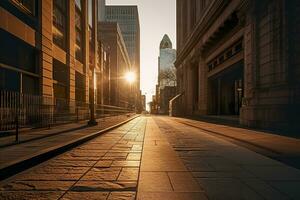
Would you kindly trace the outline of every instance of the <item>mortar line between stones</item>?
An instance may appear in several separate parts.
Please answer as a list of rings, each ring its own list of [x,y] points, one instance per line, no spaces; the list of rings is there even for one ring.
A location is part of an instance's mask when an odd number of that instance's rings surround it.
[[[93,168],[94,168],[95,165],[101,160],[103,156],[99,156],[101,157],[84,173],[82,174],[84,175],[80,176],[80,177],[77,181],[76,180],[74,184],[72,184],[72,186],[61,195],[58,199],[59,200],[61,200],[70,190],[71,192],[71,190],[84,176]],[[125,134],[129,132],[132,128],[136,126],[140,120],[139,120],[127,130]],[[111,147],[109,150],[108,148],[105,154],[110,150],[114,147]],[[108,134],[110,132],[109,130]]]
[[[148,118],[144,119],[146,120],[144,127],[143,136],[143,143],[141,151],[140,164],[138,173],[137,184],[135,199],[136,200],[137,200],[138,191],[140,176],[141,171],[141,167],[143,155],[145,142],[146,132],[148,122]]]

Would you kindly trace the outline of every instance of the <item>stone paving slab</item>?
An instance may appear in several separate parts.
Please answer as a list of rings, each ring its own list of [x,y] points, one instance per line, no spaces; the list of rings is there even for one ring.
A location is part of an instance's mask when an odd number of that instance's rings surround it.
[[[192,175],[184,165],[182,161],[172,147],[167,138],[162,134],[157,125],[152,118],[148,118],[142,155],[139,184],[137,198],[139,200],[157,199],[172,200],[198,199],[197,200],[207,199],[203,190]]]
[[[82,199],[127,200],[131,200],[135,199],[138,182],[138,175],[140,163],[146,119],[141,117],[133,120],[118,128],[104,134],[71,150],[12,177],[4,181],[0,185],[0,199],[26,200],[39,199],[56,199],[75,200]],[[129,154],[138,156],[128,156]]]
[[[207,195],[208,199],[265,199],[300,199],[300,184],[299,180],[300,170],[296,169],[278,161],[259,154],[244,147],[228,141],[194,127],[189,126],[167,117],[154,117],[155,121],[162,133],[168,140],[173,148],[177,153],[188,170]]]
[[[11,173],[20,168],[26,167],[29,164],[36,162],[40,159],[46,158],[48,156],[53,152],[57,152],[66,148],[79,144],[92,138],[116,126],[121,125],[116,122],[122,123],[127,122],[133,119],[138,116],[134,116],[133,118],[119,118],[112,121],[107,121],[107,123],[100,123],[96,126],[74,131],[67,132],[50,137],[46,137],[28,142],[0,148],[0,176],[6,176],[6,174]],[[69,162],[76,163],[76,159],[78,161],[77,165],[89,166],[93,164],[91,155],[96,152],[98,157],[100,153],[95,150],[99,150],[98,145],[91,143],[92,144],[86,147],[79,148],[79,150],[93,150],[93,152],[89,151],[89,160],[84,162],[83,157],[88,153],[83,151],[80,153],[76,152],[72,154],[65,155],[65,159],[70,160]],[[62,161],[56,161],[62,165],[67,165]],[[107,146],[108,149],[112,144],[101,144]],[[22,167],[18,167],[18,165],[22,165]]]
[[[272,134],[261,131],[256,131],[243,128],[232,127],[224,125],[220,125],[206,122],[187,119],[181,118],[173,118],[178,122],[193,126],[203,130],[209,131],[232,138],[248,143],[276,152],[280,154],[284,154],[292,156],[300,155],[300,139],[293,138],[280,135]]]
[[[54,126],[49,128],[31,129],[19,132],[19,139],[18,143],[28,142],[31,141],[47,137],[49,137],[65,133],[66,132],[72,132],[83,129],[88,128],[87,123],[87,121],[80,121],[76,123],[71,123]],[[104,128],[120,122],[125,120],[129,117],[126,115],[120,115],[118,116],[113,116],[97,119],[97,122]],[[8,146],[15,145],[17,144],[15,140],[16,137],[15,134],[11,135],[0,137],[0,147],[4,147]],[[99,130],[99,127],[97,127],[97,130]]]
[[[211,135],[196,128],[179,123],[167,117],[139,117],[120,127],[100,136],[50,160],[14,176],[0,183],[0,199],[26,200],[37,199],[49,199],[80,200],[90,199],[99,200],[200,200],[214,199],[219,200],[230,199],[268,199],[272,200],[283,199],[300,199],[300,171],[294,168],[218,137]]]

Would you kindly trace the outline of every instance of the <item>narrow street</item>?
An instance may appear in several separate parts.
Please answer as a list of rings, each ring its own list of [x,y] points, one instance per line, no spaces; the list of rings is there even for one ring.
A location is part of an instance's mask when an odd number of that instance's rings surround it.
[[[186,125],[168,117],[141,116],[120,127],[106,133],[86,143],[1,182],[0,199],[9,199],[13,200],[20,199],[66,199],[71,200],[76,199],[131,200],[135,199],[142,200],[178,200],[225,199],[299,199],[300,171],[287,165],[257,153],[247,148],[219,137],[197,128]]]

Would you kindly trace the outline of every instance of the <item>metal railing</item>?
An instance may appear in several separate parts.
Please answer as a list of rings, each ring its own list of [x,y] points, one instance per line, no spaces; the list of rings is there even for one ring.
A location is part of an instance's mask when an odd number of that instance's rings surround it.
[[[185,94],[183,93],[181,93],[177,95],[169,101],[169,116],[178,116],[180,112],[178,104],[178,102],[183,95]]]
[[[23,94],[11,91],[0,91],[0,131],[7,131],[25,127],[31,128],[48,127],[55,125],[76,122],[90,119],[90,104],[83,102],[69,101],[71,100],[65,99],[51,98],[33,95]],[[127,108],[108,105],[95,105],[95,118],[102,118],[110,116],[123,115],[135,112]]]

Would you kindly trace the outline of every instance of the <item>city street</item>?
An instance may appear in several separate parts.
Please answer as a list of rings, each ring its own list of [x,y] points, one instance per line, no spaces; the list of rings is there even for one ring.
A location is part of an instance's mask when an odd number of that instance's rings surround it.
[[[55,199],[82,200],[86,199],[113,200],[131,200],[135,199],[142,200],[190,200],[213,199],[300,199],[300,170],[265,156],[268,153],[243,145],[231,138],[220,137],[203,129],[210,128],[218,129],[218,125],[206,125],[195,122],[192,126],[180,119],[160,116],[141,116],[117,128],[34,167],[2,181],[0,187],[0,199],[9,199],[13,200],[24,199],[32,200]],[[278,152],[284,154],[284,140],[290,146],[291,152],[294,147],[295,152],[299,151],[298,140],[281,137],[282,148],[272,151],[267,147],[264,151]],[[243,129],[238,130],[222,127],[223,134],[239,132]],[[270,145],[273,141],[269,139],[267,143],[260,142],[255,148]],[[243,134],[247,133],[253,146],[256,140],[251,140],[251,134],[249,130],[244,130]],[[261,133],[261,138],[273,137],[273,135]]]

